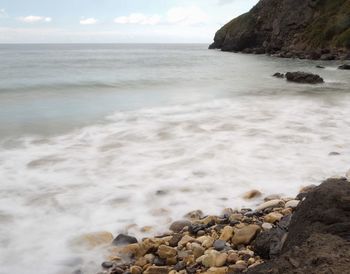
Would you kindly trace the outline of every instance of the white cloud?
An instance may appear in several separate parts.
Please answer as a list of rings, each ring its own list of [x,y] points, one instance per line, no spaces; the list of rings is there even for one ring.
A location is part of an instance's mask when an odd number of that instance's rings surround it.
[[[49,17],[38,16],[31,15],[29,16],[17,18],[21,21],[27,23],[32,23],[43,22],[47,22],[47,23],[52,21],[52,19],[53,18]]]
[[[188,6],[186,7],[175,7],[170,9],[167,13],[167,22],[171,24],[183,25],[187,26],[190,25],[194,25],[207,22],[208,18],[208,16],[203,10],[196,6]]]
[[[114,19],[114,22],[118,24],[131,24],[150,25],[155,25],[161,22],[161,17],[158,15],[156,15],[148,16],[141,13],[133,13],[128,16],[124,16],[118,17]]]
[[[96,24],[98,20],[94,18],[83,18],[80,20],[80,24],[83,25],[92,25]]]

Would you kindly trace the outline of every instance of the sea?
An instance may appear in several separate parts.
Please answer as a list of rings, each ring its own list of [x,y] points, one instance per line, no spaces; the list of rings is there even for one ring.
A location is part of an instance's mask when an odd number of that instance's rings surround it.
[[[261,55],[248,55],[210,50],[204,44],[1,44],[0,52],[0,273],[49,274],[68,274],[73,273],[96,274],[107,253],[106,247],[89,248],[72,245],[73,241],[87,233],[109,231],[115,236],[119,233],[128,233],[139,238],[165,232],[173,220],[181,219],[189,211],[200,209],[206,214],[219,214],[225,208],[255,207],[260,200],[246,201],[241,197],[246,191],[257,189],[265,195],[276,194],[294,197],[302,186],[319,183],[330,176],[343,176],[350,167],[350,72],[336,69],[341,61],[316,61],[278,58]],[[275,72],[302,71],[320,74],[325,80],[325,84],[309,85],[292,83],[272,77]],[[321,64],[325,69],[315,67]]]

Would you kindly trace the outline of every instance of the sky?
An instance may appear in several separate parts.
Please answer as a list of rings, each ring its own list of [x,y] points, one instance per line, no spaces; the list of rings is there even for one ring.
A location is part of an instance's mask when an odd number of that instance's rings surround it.
[[[248,11],[256,4],[259,0],[0,0],[0,43],[167,43],[210,43],[216,31],[230,20]]]

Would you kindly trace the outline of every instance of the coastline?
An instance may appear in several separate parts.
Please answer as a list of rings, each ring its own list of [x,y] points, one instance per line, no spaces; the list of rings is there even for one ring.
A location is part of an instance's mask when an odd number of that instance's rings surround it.
[[[252,274],[267,273],[319,273],[316,269],[328,269],[329,273],[344,273],[339,271],[346,268],[350,259],[349,247],[350,193],[350,184],[346,178],[327,179],[319,186],[313,185],[303,188],[295,198],[284,198],[277,195],[271,195],[262,199],[261,192],[253,190],[245,194],[245,199],[259,199],[263,202],[254,210],[246,208],[239,211],[227,208],[218,216],[205,216],[199,209],[185,215],[183,220],[175,221],[169,228],[169,233],[139,240],[132,236],[120,234],[110,244],[108,260],[102,263],[102,270],[98,274],[119,274],[127,273],[136,274],[143,273],[147,274],[214,273],[248,273]],[[338,251],[334,250],[334,242],[339,247]],[[332,254],[324,255],[331,251]]]

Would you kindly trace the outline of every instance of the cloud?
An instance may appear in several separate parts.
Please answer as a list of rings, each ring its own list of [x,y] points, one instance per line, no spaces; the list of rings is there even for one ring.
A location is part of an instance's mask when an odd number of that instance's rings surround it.
[[[80,20],[80,24],[83,25],[92,25],[96,24],[98,20],[94,18],[83,18]]]
[[[171,24],[184,25],[186,26],[191,25],[196,25],[201,23],[205,23],[208,19],[208,15],[202,10],[199,7],[195,6],[188,6],[186,7],[175,7],[170,9],[167,13],[167,22]]]
[[[114,19],[114,22],[118,24],[131,24],[150,25],[155,25],[161,22],[161,16],[157,15],[154,15],[148,16],[141,13],[133,13],[128,16],[124,16],[118,17]]]
[[[31,23],[44,22],[48,23],[52,21],[52,19],[53,18],[49,17],[38,16],[31,15],[29,16],[17,18],[21,21],[27,23]]]

